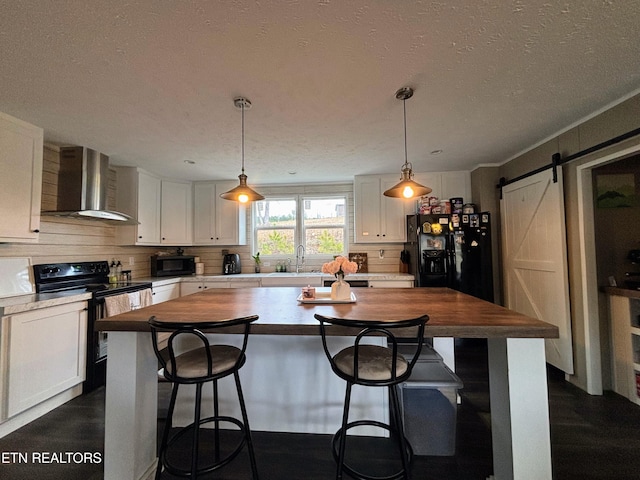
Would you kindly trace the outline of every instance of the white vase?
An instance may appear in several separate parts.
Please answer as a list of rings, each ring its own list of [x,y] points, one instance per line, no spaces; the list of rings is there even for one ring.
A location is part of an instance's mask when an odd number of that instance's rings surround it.
[[[336,275],[337,280],[331,284],[331,300],[350,300],[351,296],[351,290],[350,286],[344,279],[344,275]]]

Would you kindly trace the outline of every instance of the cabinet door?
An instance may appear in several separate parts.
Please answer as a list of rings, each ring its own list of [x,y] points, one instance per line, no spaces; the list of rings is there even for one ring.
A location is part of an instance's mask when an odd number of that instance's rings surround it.
[[[381,226],[381,241],[386,242],[404,242],[406,239],[406,212],[411,206],[415,204],[415,199],[392,198],[383,196],[383,192],[397,184],[399,180],[398,176],[385,176],[381,178],[381,185],[379,199],[381,206],[380,210]]]
[[[215,223],[214,219],[215,215],[215,184],[207,183],[195,183],[194,188],[194,245],[214,245],[216,240]]]
[[[355,223],[355,243],[372,243],[381,242],[381,221],[380,178],[377,176],[357,176],[354,183]]]
[[[355,243],[400,243],[405,241],[406,234],[405,220],[407,211],[415,201],[397,198],[390,198],[383,195],[384,191],[398,183],[399,177],[395,175],[367,175],[355,177],[354,187],[355,217]]]
[[[155,285],[152,289],[152,301],[153,305],[165,302],[180,297],[180,284],[181,283],[177,282],[172,284],[155,287]]]
[[[222,182],[220,183],[196,183],[194,187],[194,245],[246,245],[246,220],[245,207],[234,202],[221,199],[219,195],[235,187],[237,182]]]
[[[373,280],[369,282],[369,288],[414,288],[414,282],[409,280]]]
[[[220,198],[221,194],[235,187],[237,182],[224,182],[215,184],[215,241],[217,245],[246,245],[246,207],[237,202],[225,200]]]
[[[180,287],[180,296],[185,296],[197,293],[203,291],[203,282],[181,282]]]
[[[13,416],[80,383],[85,380],[87,314],[85,301],[75,303],[40,309],[7,317],[9,321],[9,335],[8,390],[7,412],[9,417]]]
[[[37,240],[40,226],[40,217],[43,153],[43,130],[39,128],[4,114],[0,113],[0,242],[32,242]]]
[[[150,175],[139,170],[138,177],[137,219],[140,223],[137,227],[137,235],[136,244],[148,244],[157,245],[160,241],[160,206],[161,182],[159,178]]]
[[[172,245],[190,245],[192,242],[192,188],[191,183],[173,182],[163,180],[161,188],[161,243]]]
[[[445,200],[456,197],[462,197],[465,203],[469,203],[471,200],[471,186],[470,173],[467,171],[461,171],[457,172],[442,172],[442,199]]]

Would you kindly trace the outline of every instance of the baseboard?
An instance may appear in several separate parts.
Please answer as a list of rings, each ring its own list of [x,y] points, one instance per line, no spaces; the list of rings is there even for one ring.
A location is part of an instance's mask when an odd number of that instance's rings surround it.
[[[74,398],[82,394],[82,384],[79,384],[52,397],[8,419],[0,425],[0,439],[24,426],[49,412]]]

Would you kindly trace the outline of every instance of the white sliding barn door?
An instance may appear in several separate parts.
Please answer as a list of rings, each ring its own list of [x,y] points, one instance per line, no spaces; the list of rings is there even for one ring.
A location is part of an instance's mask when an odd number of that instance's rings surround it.
[[[573,362],[565,226],[562,180],[562,171],[558,169],[558,180],[555,184],[552,179],[552,170],[550,169],[503,187],[501,206],[505,307],[555,325],[559,330],[559,339],[546,339],[546,358],[548,362],[567,373],[573,374]]]

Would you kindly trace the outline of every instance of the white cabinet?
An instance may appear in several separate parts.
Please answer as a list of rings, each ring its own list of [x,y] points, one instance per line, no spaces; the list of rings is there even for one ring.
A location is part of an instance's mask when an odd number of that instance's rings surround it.
[[[189,295],[203,291],[203,282],[201,281],[194,282],[192,281],[186,282],[182,281],[180,285],[180,296],[185,296]]]
[[[354,197],[355,243],[403,243],[406,238],[406,215],[416,213],[416,205],[417,199],[410,199],[390,198],[383,195],[384,191],[398,183],[399,175],[364,175],[354,177]],[[414,173],[414,180],[419,183],[432,189],[431,195],[443,200],[456,197],[462,197],[466,203],[471,201],[471,188],[470,173],[466,171],[448,172]]]
[[[39,128],[0,112],[0,242],[37,242],[40,225],[41,191],[42,185],[43,149],[43,130]]]
[[[161,205],[160,209],[161,213],[160,230],[161,234],[160,243],[171,245],[192,245],[192,225],[193,215],[192,184],[189,182],[182,182],[163,180],[161,182]]]
[[[432,189],[432,191],[429,196],[437,197],[441,200],[447,200],[451,198],[462,197],[465,203],[469,203],[472,201],[470,172],[466,171],[451,171],[449,172],[440,172],[418,173],[414,173],[414,180],[419,183]],[[415,211],[407,212],[409,213],[415,213]]]
[[[397,183],[400,178],[396,175],[365,175],[355,177],[354,183],[355,231],[355,243],[403,243],[406,238],[405,218],[407,213],[415,203],[415,200],[384,197],[383,192]]]
[[[246,245],[246,207],[236,202],[221,199],[219,195],[235,187],[237,182],[196,182],[194,186],[194,245]]]
[[[152,286],[152,304],[155,305],[161,303],[180,297],[180,283],[181,282],[177,281],[173,283],[160,285],[156,286],[154,283]]]
[[[116,231],[116,242],[121,245],[158,245],[160,241],[160,223],[161,179],[140,169],[133,167],[115,167],[117,177],[116,206],[117,210],[127,214],[138,221],[140,225],[124,226],[117,226]]]
[[[414,282],[410,280],[369,280],[369,288],[414,288]]]
[[[164,180],[141,169],[133,167],[115,167],[117,175],[117,183],[116,200],[117,210],[130,215],[140,223],[138,225],[117,226],[116,231],[116,242],[120,245],[192,245],[192,183]]]
[[[185,296],[214,288],[216,289],[225,288],[256,288],[262,286],[259,278],[251,279],[244,278],[242,279],[231,279],[228,281],[208,281],[204,280],[200,281],[196,281],[182,282],[180,290],[181,296]]]
[[[6,404],[5,412],[8,419],[50,398],[83,382],[85,378],[87,313],[86,302],[82,301],[35,310],[8,316],[2,318],[3,345],[3,371],[6,376],[3,380],[6,390],[4,397]]]

